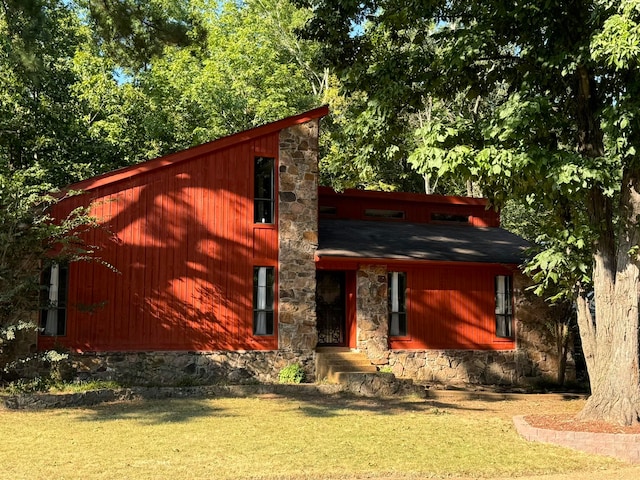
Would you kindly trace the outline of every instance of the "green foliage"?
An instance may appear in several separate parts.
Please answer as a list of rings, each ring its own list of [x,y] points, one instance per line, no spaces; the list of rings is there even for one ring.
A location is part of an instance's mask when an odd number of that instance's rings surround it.
[[[127,70],[125,75],[115,75],[123,65],[118,56],[102,55],[100,43],[86,42],[74,58],[75,68],[80,81],[73,88],[86,107],[85,121],[92,138],[98,139],[115,154],[96,157],[97,169],[106,170],[136,162],[205,142],[312,108],[320,104],[326,83],[325,76],[312,68],[309,60],[314,47],[314,42],[298,40],[293,33],[295,28],[304,24],[309,11],[294,8],[288,0],[268,0],[243,2],[204,0],[192,0],[181,7],[195,27],[190,31],[191,40],[188,45],[168,43],[147,62],[144,69]]]
[[[167,45],[188,46],[198,34],[196,21],[190,14],[190,1],[184,0],[77,0],[85,8],[96,40],[107,55],[117,60],[120,64],[136,70],[145,66],[155,57],[160,55]]]
[[[47,392],[50,388],[50,383],[47,378],[38,376],[32,379],[26,379],[22,378],[9,383],[5,389],[6,393],[13,395],[18,395],[39,392]]]
[[[118,383],[113,381],[103,381],[95,380],[75,382],[71,382],[55,381],[48,377],[39,376],[32,379],[19,379],[10,383],[4,388],[4,392],[11,395],[17,395],[35,393],[43,393],[47,392],[56,393],[80,393],[90,391],[106,389],[119,389],[123,387]]]
[[[391,0],[351,1],[308,0],[315,12],[308,31],[325,42],[324,60],[335,65],[339,77],[353,94],[382,110],[381,117],[408,120],[424,112],[425,121],[415,127],[415,147],[409,156],[412,166],[425,176],[462,177],[478,185],[497,208],[513,200],[525,214],[538,215],[524,231],[536,242],[526,269],[538,284],[536,291],[556,301],[564,296],[576,301],[580,334],[592,385],[592,399],[584,414],[626,424],[638,421],[638,295],[626,293],[637,288],[639,231],[640,137],[640,2],[636,0],[610,1],[588,0],[575,2],[499,1],[396,2]],[[393,137],[386,137],[388,148],[398,145]],[[616,398],[635,398],[623,406]],[[336,43],[342,47],[331,52]]]
[[[640,80],[637,74],[640,2],[633,0],[563,5],[522,2],[508,6],[502,2],[429,2],[417,4],[378,0],[364,3],[315,1],[302,2],[313,6],[315,14],[308,26],[309,35],[323,40],[322,58],[333,66],[351,96],[374,110],[379,121],[372,129],[360,123],[351,126],[370,147],[362,154],[380,157],[378,153],[395,149],[424,179],[458,183],[471,179],[497,207],[516,203],[530,223],[526,237],[538,244],[528,271],[541,283],[540,291],[571,295],[577,285],[589,289],[591,270],[590,255],[603,226],[588,213],[590,199],[596,190],[613,205],[620,190],[623,169],[635,165],[640,131]],[[592,96],[581,103],[576,86],[586,80]],[[399,124],[398,137],[387,125]],[[609,215],[615,223],[619,216]]]
[[[50,185],[44,181],[45,171],[34,167],[27,170],[7,171],[0,168],[0,354],[9,352],[12,341],[16,339],[18,331],[35,329],[34,312],[39,311],[39,280],[41,268],[53,262],[65,262],[91,258],[94,252],[80,240],[80,236],[86,229],[95,227],[95,219],[91,218],[85,209],[78,209],[71,212],[68,217],[56,223],[52,222],[47,209],[58,200],[49,194]]]
[[[303,367],[298,363],[294,363],[288,365],[280,370],[279,375],[279,382],[283,384],[298,384],[304,382],[305,378],[305,373]]]
[[[119,383],[114,381],[92,380],[87,381],[69,382],[56,382],[49,386],[49,392],[78,393],[97,390],[110,389],[114,390],[121,389],[122,385]]]

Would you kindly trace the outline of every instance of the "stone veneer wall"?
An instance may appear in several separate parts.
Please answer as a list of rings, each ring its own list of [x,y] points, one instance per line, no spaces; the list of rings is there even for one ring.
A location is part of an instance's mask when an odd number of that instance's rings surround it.
[[[515,309],[518,315],[517,336],[518,349],[527,354],[535,368],[525,374],[530,376],[547,379],[553,381],[557,380],[558,372],[559,356],[557,350],[557,333],[555,327],[559,321],[562,321],[572,308],[561,305],[550,307],[544,300],[526,288],[532,283],[523,274],[514,274],[515,302]],[[566,381],[574,381],[576,377],[576,370],[573,355],[573,342],[570,341],[565,377]]]
[[[228,351],[206,352],[158,352],[117,352],[91,353],[71,355],[68,361],[64,361],[60,369],[62,375],[67,380],[112,380],[132,385],[175,386],[186,386],[194,384],[277,382],[279,371],[288,364],[299,362],[307,372],[314,372],[314,355],[311,351],[304,354],[297,352],[271,351]]]
[[[526,291],[527,278],[520,274],[514,274],[514,287],[516,318],[517,350],[502,351],[464,350],[388,350],[387,268],[383,266],[364,265],[358,272],[357,296],[358,348],[365,353],[374,365],[388,365],[396,376],[410,378],[420,382],[434,382],[446,384],[482,384],[527,385],[540,380],[557,380],[557,355],[554,351],[555,344],[548,326],[553,320],[553,311],[540,299]],[[567,380],[576,377],[570,361]]]
[[[319,121],[318,119],[280,131],[278,224],[279,240],[278,344],[280,350],[305,352],[315,349],[317,341],[315,293],[316,289],[315,253],[318,243],[318,143]]]
[[[387,286],[387,266],[371,265],[362,265],[357,273],[357,348],[366,353],[373,364],[382,365],[387,364],[389,356],[388,343],[388,315]]]
[[[418,382],[429,383],[441,383],[447,385],[463,385],[468,384],[487,385],[491,384],[504,385],[517,385],[528,384],[526,372],[531,372],[534,368],[531,361],[524,352],[518,351],[447,350],[395,350],[390,352],[389,365],[393,373],[398,376],[411,378]]]

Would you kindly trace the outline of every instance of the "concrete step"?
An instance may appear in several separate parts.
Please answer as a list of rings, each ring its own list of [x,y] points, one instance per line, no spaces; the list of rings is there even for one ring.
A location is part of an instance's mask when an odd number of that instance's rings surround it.
[[[337,372],[363,372],[372,373],[378,370],[368,359],[363,353],[339,347],[334,349],[325,347],[316,351],[316,379],[323,380],[334,381],[333,378]]]
[[[320,381],[325,381],[339,385],[343,389],[357,395],[368,396],[413,395],[424,397],[425,393],[424,387],[414,385],[412,381],[408,379],[396,378],[392,373],[380,372],[362,352],[356,351],[343,347],[321,347],[316,350],[316,378]]]
[[[370,365],[365,367],[347,366],[334,366],[332,365],[328,367],[327,372],[325,376],[326,380],[331,383],[342,383],[341,378],[345,377],[351,374],[374,374],[378,373],[376,366]]]

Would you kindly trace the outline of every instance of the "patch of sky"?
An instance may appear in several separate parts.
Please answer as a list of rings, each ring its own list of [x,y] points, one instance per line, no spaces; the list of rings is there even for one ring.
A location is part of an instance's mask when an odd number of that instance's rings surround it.
[[[352,21],[351,24],[349,35],[353,38],[362,36],[364,33],[364,27],[363,23],[359,22]]]
[[[123,68],[119,67],[116,67],[112,72],[114,78],[118,84],[118,85],[122,85],[127,83],[131,83],[133,81],[133,77],[129,74],[125,72]]]

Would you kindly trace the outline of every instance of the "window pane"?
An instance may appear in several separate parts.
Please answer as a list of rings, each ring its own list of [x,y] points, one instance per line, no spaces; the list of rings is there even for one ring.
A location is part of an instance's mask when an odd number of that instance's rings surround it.
[[[274,173],[275,159],[268,157],[255,157],[254,187],[254,223],[274,223]]]
[[[253,333],[256,335],[272,335],[274,330],[273,314],[274,304],[274,267],[254,267],[253,288],[254,294],[253,303],[254,307],[253,326]]]
[[[389,272],[388,277],[388,290],[389,326],[389,336],[407,336],[406,301],[406,273],[402,272]]]
[[[513,320],[512,311],[513,307],[512,298],[511,276],[495,276],[495,303],[496,325],[496,336],[509,338],[512,337],[512,324]]]
[[[40,299],[42,305],[40,323],[40,327],[42,335],[65,335],[66,331],[66,313],[67,297],[68,269],[66,265],[54,264],[43,273],[41,283],[41,295]]]

